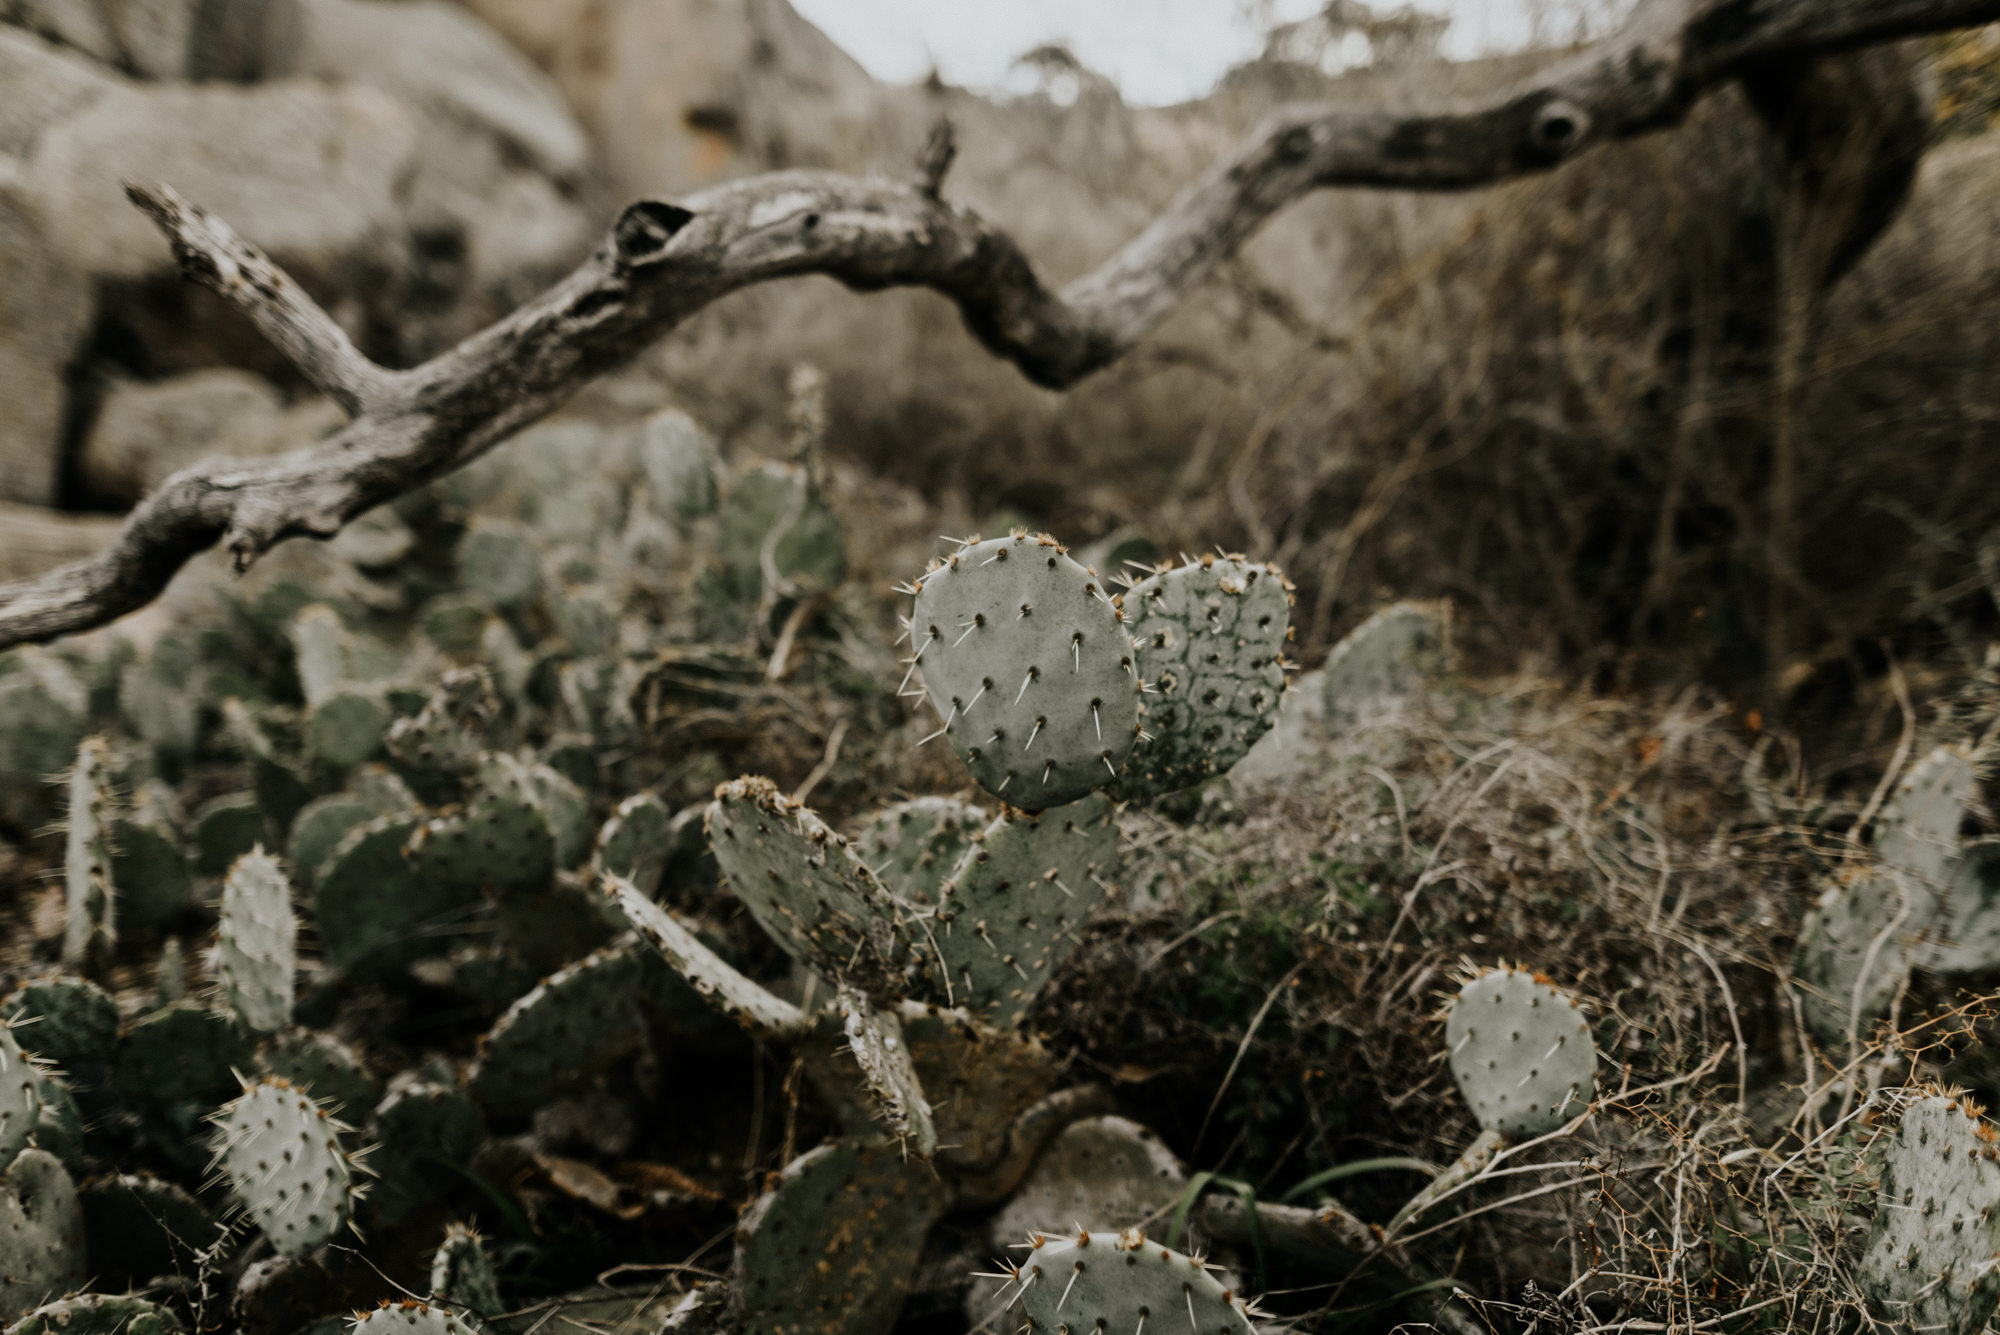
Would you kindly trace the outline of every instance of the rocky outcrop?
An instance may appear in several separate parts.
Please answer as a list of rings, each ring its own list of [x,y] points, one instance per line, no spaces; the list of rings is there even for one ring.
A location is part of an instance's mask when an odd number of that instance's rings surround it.
[[[30,187],[18,159],[0,156],[0,499],[47,504],[56,498],[60,457],[52,445],[61,438],[67,406],[66,374],[89,321],[91,293],[87,277],[70,263]]]
[[[345,422],[343,414],[328,400],[314,397],[287,409],[282,391],[263,378],[238,369],[212,368],[156,382],[120,382],[105,395],[78,461],[80,480],[94,502],[122,507],[139,500],[177,470],[211,456],[257,457],[309,445]]]

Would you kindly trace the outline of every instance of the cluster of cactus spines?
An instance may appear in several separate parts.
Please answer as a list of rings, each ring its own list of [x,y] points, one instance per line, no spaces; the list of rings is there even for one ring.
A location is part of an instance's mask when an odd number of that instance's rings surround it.
[[[910,946],[890,896],[843,836],[833,831],[806,807],[783,796],[769,780],[751,777],[719,785],[707,819],[707,835],[725,882],[769,934],[790,953],[830,979],[849,981],[879,1001],[901,994]]]
[[[482,1317],[497,1316],[506,1310],[499,1292],[497,1276],[480,1234],[465,1223],[453,1223],[447,1226],[444,1238],[433,1257],[429,1280],[432,1304],[446,1306]]]
[[[1114,782],[1139,739],[1140,678],[1137,658],[1122,617],[1096,575],[1074,562],[1052,538],[1018,535],[965,545],[918,581],[909,634],[913,666],[942,722],[940,732],[982,787],[1015,807],[1033,811],[1061,805]]]
[[[112,879],[112,860],[109,837],[113,801],[109,786],[110,747],[101,737],[91,737],[80,744],[69,779],[65,861],[66,925],[61,956],[66,967],[106,971],[117,940],[116,897]]]
[[[282,1078],[309,1094],[333,1116],[359,1115],[374,1107],[382,1092],[380,1083],[368,1070],[360,1054],[336,1036],[315,1030],[295,1028],[271,1036],[260,1048],[257,1062],[264,1073]]]
[[[483,1328],[477,1320],[446,1305],[436,1305],[406,1298],[399,1302],[384,1301],[378,1308],[356,1313],[349,1328],[349,1335],[479,1335]]]
[[[1949,1335],[1975,1335],[1984,1328],[2000,1303],[2000,1269],[1993,1261],[2000,1248],[2000,1132],[1967,1099],[1935,1094],[1915,1099],[1904,1108],[1897,1131],[1881,1140],[1880,1195],[1858,1274],[1865,1289],[1896,1330],[1942,1331]]]
[[[467,1076],[467,1088],[483,1107],[497,1115],[528,1114],[580,1079],[607,1068],[635,1051],[644,1040],[644,1021],[638,1006],[648,960],[643,947],[627,936],[557,971],[516,1001],[480,1041],[479,1055]]]
[[[973,804],[949,797],[927,796],[896,803],[870,816],[853,838],[857,849],[879,880],[893,892],[914,903],[929,904],[936,902],[938,886],[950,875],[976,837],[992,820],[990,813]]]
[[[558,864],[558,846],[549,806],[542,800],[544,791],[563,780],[506,752],[493,752],[481,758],[473,791],[463,811],[430,819],[410,839],[409,856],[424,878],[462,890],[537,886],[547,881]]]
[[[214,1115],[214,1167],[219,1167],[235,1198],[281,1256],[300,1256],[328,1242],[349,1222],[354,1202],[361,1192],[353,1162],[341,1144],[340,1133],[351,1130],[284,1079],[272,1077],[251,1085]]]
[[[849,1047],[889,1129],[918,1157],[928,1159],[938,1148],[938,1137],[930,1106],[912,1062],[898,1012],[876,1009],[869,999],[852,987],[841,985],[836,997]]]
[[[290,1024],[295,991],[297,918],[291,903],[291,887],[283,865],[260,848],[236,861],[224,883],[217,929],[215,971],[226,1000],[246,1026],[261,1033],[275,1033]]]
[[[1208,556],[1155,572],[1120,595],[1126,626],[1154,692],[1142,702],[1140,722],[1146,735],[1133,752],[1117,784],[1121,797],[1146,798],[1184,789],[1227,772],[1275,722],[1285,686],[1283,650],[1287,641],[1291,596],[1281,571],[1237,556]]]
[[[75,1185],[65,1168],[52,1154],[32,1148],[21,1151],[0,1176],[0,1321],[10,1323],[44,1303],[79,1288],[86,1277],[83,1216]]]
[[[9,1335],[179,1335],[185,1328],[171,1309],[137,1296],[84,1293],[66,1297],[40,1307],[7,1328]]]
[[[1077,945],[1079,930],[1105,896],[1105,881],[1116,856],[1118,834],[1110,801],[1099,793],[1035,815],[1008,810],[983,830],[938,892],[938,909],[916,958],[928,985],[927,1000],[960,1006],[994,1026],[1008,1026],[1024,1015],[1061,960]]]
[[[1324,717],[1328,728],[1336,733],[1362,720],[1371,707],[1416,695],[1443,668],[1447,633],[1446,604],[1404,601],[1380,610],[1340,641],[1323,666]]]
[[[1176,1324],[1184,1310],[1191,1331],[1206,1335],[1252,1335],[1251,1316],[1263,1315],[1215,1279],[1204,1261],[1150,1241],[1136,1228],[1129,1231],[1030,1236],[1026,1256],[997,1277],[1005,1280],[1023,1311],[1032,1329],[1040,1331],[1111,1332],[1139,1331],[1147,1321]]]
[[[741,1335],[875,1335],[894,1326],[929,1230],[950,1202],[948,1189],[928,1164],[907,1160],[896,1143],[869,1146],[845,1140],[824,1145],[792,1161],[739,1221],[733,1278]]]
[[[395,1079],[367,1125],[372,1144],[368,1168],[380,1180],[369,1201],[372,1218],[393,1227],[447,1191],[459,1180],[453,1167],[470,1159],[486,1135],[481,1111],[463,1089],[425,1078],[426,1072],[406,1072]]]
[[[774,995],[739,972],[699,940],[697,936],[670,913],[638,890],[630,881],[610,875],[602,882],[606,893],[626,922],[709,1002],[759,1035],[798,1034],[806,1028],[806,1017],[798,1007]]]
[[[592,868],[596,876],[613,875],[628,880],[649,896],[654,892],[678,842],[672,814],[652,792],[640,792],[622,800],[600,829],[594,850]]]

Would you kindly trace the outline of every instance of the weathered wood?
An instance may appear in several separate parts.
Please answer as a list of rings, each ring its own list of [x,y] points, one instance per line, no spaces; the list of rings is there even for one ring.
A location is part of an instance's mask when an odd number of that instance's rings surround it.
[[[1062,390],[1125,355],[1280,208],[1314,190],[1361,186],[1460,191],[1551,168],[1593,146],[1676,124],[1705,90],[1780,58],[1832,51],[2000,19],[2000,0],[1651,0],[1617,33],[1529,83],[1475,106],[1404,114],[1320,104],[1280,109],[1185,190],[1143,231],[1095,271],[1052,293],[1008,235],[939,194],[952,151],[942,136],[926,145],[913,180],[898,184],[817,172],[783,172],[731,183],[682,201],[642,200],[626,208],[597,252],[544,295],[422,367],[395,373],[366,361],[329,317],[259,251],[165,186],[127,190],[172,241],[184,275],[237,302],[302,372],[353,415],[345,430],[315,446],[260,461],[210,460],[175,474],[131,513],[117,541],[97,556],[0,588],[0,648],[97,627],[152,600],[186,559],[221,540],[242,571],[278,541],[297,536],[332,537],[347,520],[463,465],[553,409],[590,379],[628,360],[717,298],[755,284],[811,273],[832,276],[856,291],[924,285],[954,300],[973,335],[1039,385]]]

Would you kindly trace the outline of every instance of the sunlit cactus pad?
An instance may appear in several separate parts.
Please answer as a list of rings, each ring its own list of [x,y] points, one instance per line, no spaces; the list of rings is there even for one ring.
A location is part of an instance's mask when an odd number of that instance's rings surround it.
[[[272,1078],[248,1088],[216,1115],[215,1153],[235,1196],[281,1255],[300,1256],[329,1241],[347,1221],[355,1192],[352,1170],[337,1133],[348,1128],[333,1120],[306,1095],[281,1079]]]
[[[1209,556],[1151,575],[1120,598],[1143,676],[1157,694],[1146,694],[1139,723],[1143,733],[1118,784],[1121,797],[1151,797],[1189,787],[1228,771],[1275,723],[1284,687],[1283,650],[1288,629],[1290,598],[1282,574],[1268,566],[1235,557]]]
[[[1880,1195],[1859,1273],[1864,1287],[1897,1329],[1937,1331],[1952,1335],[1973,1335],[1984,1327],[2000,1301],[2000,1270],[1992,1262],[2000,1247],[2000,1132],[1967,1101],[1940,1095],[1917,1099],[1904,1110],[1898,1130],[1884,1140]]]
[[[1148,1240],[1138,1230],[1123,1232],[1086,1232],[1060,1237],[1037,1235],[1012,1280],[1021,1286],[1016,1293],[1033,1331],[1126,1332],[1157,1323],[1162,1331],[1186,1328],[1201,1335],[1252,1335],[1251,1309],[1243,1298],[1222,1286],[1198,1260]]]
[[[919,581],[909,637],[926,689],[952,748],[983,788],[1022,810],[1038,810],[1070,802],[1116,779],[1136,741],[1139,677],[1130,639],[1100,579],[1065,555],[1052,538],[1015,536],[966,545]]]
[[[707,820],[708,839],[725,881],[761,925],[786,950],[832,979],[845,979],[879,1000],[902,991],[906,944],[887,893],[848,843],[805,807],[785,797],[766,778],[746,777],[719,786]]]
[[[1534,974],[1504,967],[1489,971],[1467,982],[1447,1012],[1447,1033],[1451,1070],[1482,1128],[1512,1135],[1538,1135],[1553,1130],[1585,1110],[1593,1094],[1596,1057],[1588,1023],[1570,996]]]
[[[976,835],[991,821],[990,813],[975,805],[948,797],[929,796],[896,803],[868,817],[854,838],[856,849],[881,882],[893,892],[920,904],[934,902],[938,885],[953,871]]]
[[[386,1303],[375,1309],[357,1314],[349,1327],[350,1335],[478,1335],[482,1328],[476,1319],[448,1307],[410,1300],[394,1303]]]
[[[246,1026],[261,1033],[273,1033],[290,1023],[295,988],[297,924],[290,897],[290,885],[282,864],[259,849],[236,860],[224,883],[217,933],[215,968],[226,1000]]]
[[[43,1150],[27,1149],[12,1161],[0,1182],[0,1321],[12,1322],[20,1316],[81,1286],[86,1277],[84,1219],[74,1182],[58,1160]]]
[[[0,1166],[11,1162],[27,1144],[29,1136],[36,1130],[42,1107],[38,1076],[19,1044],[12,1025],[0,1023]]]

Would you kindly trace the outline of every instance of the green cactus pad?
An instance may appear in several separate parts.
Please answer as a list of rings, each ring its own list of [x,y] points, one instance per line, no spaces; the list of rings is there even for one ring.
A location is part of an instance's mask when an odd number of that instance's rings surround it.
[[[1404,601],[1378,611],[1336,644],[1323,666],[1324,718],[1327,730],[1339,734],[1389,704],[1419,694],[1443,668],[1447,610],[1443,603]]]
[[[676,851],[677,835],[670,810],[649,791],[625,798],[598,832],[593,859],[595,876],[614,875],[629,881],[649,898],[657,894],[662,873]]]
[[[316,604],[300,610],[288,629],[301,689],[309,705],[326,698],[351,676],[351,637],[335,612],[324,604]]]
[[[322,863],[314,893],[321,951],[328,966],[344,970],[366,962],[375,968],[390,968],[445,948],[449,939],[426,935],[426,928],[466,902],[467,891],[420,874],[402,852],[421,823],[418,815],[407,813],[370,821],[349,832]]]
[[[1976,1335],[1992,1317],[2000,1300],[2000,1274],[1991,1263],[2000,1246],[2000,1133],[1961,1101],[1938,1095],[1913,1101],[1904,1111],[1897,1131],[1885,1140],[1879,1200],[1858,1272],[1863,1286],[1896,1329],[1938,1331],[1951,1335]]]
[[[108,838],[112,802],[108,787],[109,746],[102,738],[92,737],[80,744],[69,779],[65,861],[66,921],[62,958],[68,968],[106,968],[117,939],[116,900],[111,874],[112,862]]]
[[[459,1173],[486,1136],[479,1110],[463,1090],[421,1079],[411,1072],[391,1082],[389,1093],[375,1111],[367,1129],[374,1146],[368,1166],[381,1180],[369,1203],[373,1218],[385,1226],[395,1226],[464,1180]]]
[[[469,893],[486,888],[534,887],[547,881],[556,868],[557,845],[549,811],[540,798],[540,781],[532,766],[507,753],[489,753],[480,760],[476,785],[464,811],[430,820],[412,836],[408,851],[411,862],[425,880]]]
[[[1801,1006],[1807,1025],[1824,1043],[1844,1044],[1851,1023],[1858,1037],[1865,1040],[1875,1021],[1886,1014],[1913,961],[1915,931],[1907,924],[1921,920],[1920,909],[1909,914],[1902,929],[1887,931],[1902,912],[1906,894],[1922,900],[1924,891],[1910,878],[1902,878],[1880,868],[1865,868],[1826,888],[1802,925],[1792,964],[1793,975],[1802,983]]]
[[[1872,849],[1884,865],[1914,878],[1933,895],[1944,888],[1961,853],[1960,827],[1976,797],[1977,780],[1970,754],[1960,747],[1939,747],[1909,770],[1876,818]]]
[[[357,1314],[349,1326],[349,1335],[480,1335],[482,1328],[476,1320],[445,1306],[436,1306],[411,1300],[393,1303],[386,1302],[378,1308]]]
[[[1283,656],[1291,600],[1280,571],[1235,557],[1206,557],[1153,575],[1123,594],[1121,601],[1142,672],[1155,690],[1142,701],[1140,725],[1144,732],[1118,783],[1120,797],[1147,798],[1177,791],[1225,773],[1275,724],[1284,688]]]
[[[282,1078],[310,1095],[334,1116],[360,1117],[374,1107],[382,1095],[381,1083],[370,1074],[359,1052],[332,1035],[308,1029],[292,1028],[269,1039],[259,1053],[259,1068],[266,1074]]]
[[[1539,1135],[1556,1129],[1585,1110],[1594,1094],[1596,1055],[1588,1023],[1569,995],[1527,972],[1505,968],[1488,971],[1466,983],[1448,1010],[1446,1030],[1450,1068],[1482,1128],[1510,1135]]]
[[[37,1126],[42,1108],[38,1074],[19,1045],[12,1024],[0,1025],[0,1164],[11,1162],[27,1145]]]
[[[216,1114],[213,1147],[235,1197],[281,1255],[299,1257],[329,1241],[348,1221],[357,1192],[352,1164],[340,1144],[339,1133],[348,1129],[284,1080],[270,1078],[251,1086]]]
[[[859,1065],[864,1081],[874,1095],[881,1118],[916,1157],[927,1159],[937,1150],[938,1139],[931,1108],[914,1068],[898,1013],[876,1010],[865,996],[849,986],[838,988],[838,1004],[850,1052]]]
[[[181,1186],[146,1174],[100,1177],[81,1186],[79,1193],[90,1263],[94,1269],[119,1281],[141,1285],[158,1276],[197,1271],[197,1253],[218,1240],[217,1226],[207,1210]]]
[[[1206,1267],[1189,1256],[1151,1242],[1135,1229],[1125,1232],[1082,1233],[1058,1237],[1036,1235],[1029,1240],[1036,1244],[1019,1263],[1018,1300],[1031,1325],[1039,1331],[1127,1331],[1150,1316],[1168,1330],[1185,1314],[1193,1331],[1249,1335],[1254,1331],[1244,1302],[1210,1275]]]
[[[1140,680],[1132,642],[1099,578],[1067,557],[1049,538],[1008,537],[965,546],[919,581],[910,635],[930,701],[945,724],[945,738],[983,788],[1018,808],[1031,811],[1061,805],[1114,782],[1137,741]]]
[[[391,709],[379,693],[363,689],[347,688],[336,690],[313,704],[305,718],[302,741],[307,752],[330,765],[344,767],[362,762],[377,754],[392,722]]]
[[[60,1161],[44,1151],[28,1149],[13,1160],[0,1180],[0,1321],[13,1322],[40,1305],[80,1287],[86,1277],[83,1217],[74,1183]]]
[[[949,1203],[949,1191],[928,1164],[906,1161],[898,1144],[862,1147],[850,1141],[821,1146],[792,1162],[744,1216],[738,1227],[733,1281],[741,1311],[741,1335],[876,1335],[893,1327],[909,1287],[926,1235]]]
[[[203,805],[193,818],[192,829],[196,869],[204,875],[223,876],[236,860],[262,843],[271,842],[268,824],[253,791],[221,795]]]
[[[720,551],[725,565],[725,579],[733,596],[748,602],[760,598],[765,586],[764,555],[769,547],[772,564],[780,581],[811,590],[834,589],[846,578],[847,564],[839,522],[811,487],[804,470],[795,465],[766,462],[737,481],[721,507]]]
[[[394,783],[395,792],[354,789],[314,799],[300,810],[289,829],[289,856],[292,868],[302,887],[311,888],[326,857],[347,833],[370,820],[414,808],[417,802],[406,786],[392,775],[384,775]]]
[[[32,1140],[35,1146],[52,1154],[70,1168],[77,1168],[82,1158],[85,1131],[83,1114],[69,1083],[50,1071],[31,1064],[39,1103],[39,1110]]]
[[[155,821],[134,817],[116,818],[110,827],[111,878],[118,904],[119,924],[128,931],[146,931],[160,928],[186,912],[196,901],[195,885],[189,864],[174,833]]]
[[[478,1232],[461,1222],[447,1225],[445,1236],[434,1256],[430,1272],[431,1301],[486,1317],[498,1315],[507,1309],[500,1295],[495,1271]]]
[[[297,919],[292,907],[290,885],[282,864],[260,849],[239,859],[224,882],[218,925],[215,969],[225,998],[248,1029],[272,1034],[289,1024],[294,997]]]
[[[27,1051],[56,1065],[74,1078],[95,1085],[105,1079],[118,1047],[119,1016],[116,1003],[104,990],[83,979],[63,976],[36,980],[15,990],[0,1007],[0,1014]]]
[[[1033,816],[1009,810],[987,827],[940,891],[938,912],[918,955],[927,990],[923,1000],[966,1007],[972,1014],[999,1028],[1010,1025],[1026,1012],[1061,960],[1076,946],[1079,930],[1105,896],[1103,880],[1113,872],[1118,836],[1110,801],[1099,793],[1077,802]]]
[[[1094,1220],[1109,1229],[1133,1228],[1173,1210],[1185,1193],[1185,1169],[1153,1132],[1123,1117],[1101,1116],[1072,1123],[1050,1141],[1004,1206],[994,1215],[989,1226],[992,1242],[999,1247],[1035,1233],[1058,1234],[1081,1220]]]
[[[725,881],[761,925],[785,949],[829,978],[849,981],[878,1002],[896,994],[905,986],[906,942],[889,896],[844,838],[822,823],[809,809],[784,797],[767,779],[748,777],[718,786],[707,820],[708,839]]]
[[[7,1328],[6,1335],[178,1335],[186,1328],[171,1310],[139,1297],[83,1293],[42,1306]]]
[[[654,961],[641,944],[627,937],[559,971],[514,1003],[480,1042],[479,1055],[468,1076],[467,1087],[474,1099],[495,1115],[526,1115],[578,1081],[632,1054],[644,1040],[644,1023],[638,999]]]
[[[716,472],[720,462],[714,439],[684,412],[667,408],[648,417],[634,446],[635,461],[648,486],[652,508],[662,518],[683,526],[717,508]]]
[[[964,1022],[949,1012],[903,1019],[904,1036],[922,1089],[932,1104],[943,1158],[954,1164],[975,1168],[988,1166],[1005,1154],[1016,1119],[1051,1091],[1058,1073],[1054,1061],[1033,1037]]]
[[[249,1069],[252,1053],[248,1036],[235,1019],[189,1001],[154,1011],[132,1025],[121,1038],[114,1078],[122,1097],[157,1109],[189,1104],[213,1106],[225,1100],[240,1087],[234,1071]]]
[[[639,892],[630,882],[611,876],[605,880],[605,891],[619,913],[697,992],[725,1014],[737,1019],[755,1032],[767,1034],[797,1034],[806,1027],[806,1017],[797,1007],[767,991],[726,963],[674,915]]]
[[[74,690],[52,689],[36,671],[20,670],[0,676],[0,809],[24,825],[37,825],[53,814],[46,805],[45,783],[71,763],[85,732],[86,695],[72,677],[66,684]],[[44,660],[61,678],[71,676],[51,655]]]
[[[466,587],[500,609],[516,607],[531,601],[543,586],[542,556],[530,533],[520,524],[484,519],[475,521],[459,542],[456,555],[458,569]]]
[[[415,716],[399,719],[389,728],[384,741],[391,755],[414,773],[455,775],[469,771],[482,756],[484,734],[498,707],[484,673],[463,669],[446,672],[439,689]]]
[[[596,832],[591,821],[590,801],[587,792],[548,764],[536,763],[528,767],[529,784],[537,805],[548,822],[554,842],[555,863],[559,869],[572,870],[581,865],[591,853]]]
[[[923,797],[895,804],[869,817],[853,838],[854,846],[885,887],[913,903],[935,904],[938,886],[950,875],[977,835],[991,822],[991,814],[978,806],[947,797]]]

